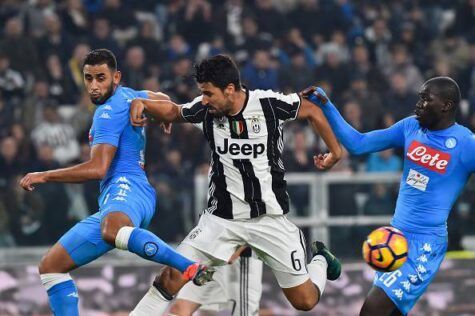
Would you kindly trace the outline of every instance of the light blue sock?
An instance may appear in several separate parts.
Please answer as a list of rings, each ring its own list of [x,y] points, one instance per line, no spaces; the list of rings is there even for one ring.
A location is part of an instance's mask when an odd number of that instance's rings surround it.
[[[78,292],[73,280],[69,280],[64,282],[57,284],[52,287],[47,291],[49,298],[50,306],[54,316],[79,316],[78,307]]]
[[[145,259],[170,266],[178,270],[183,273],[189,266],[195,263],[178,253],[171,247],[151,232],[144,229],[127,227],[125,230],[122,227],[116,238],[116,244],[119,249],[124,249],[118,245],[118,240],[121,236],[123,231],[129,231],[129,235],[127,242],[127,249]]]

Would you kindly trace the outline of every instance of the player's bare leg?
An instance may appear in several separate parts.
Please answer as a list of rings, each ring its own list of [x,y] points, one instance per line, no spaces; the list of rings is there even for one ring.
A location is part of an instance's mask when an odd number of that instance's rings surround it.
[[[60,243],[56,243],[45,255],[40,262],[38,268],[42,284],[44,286],[48,293],[51,309],[55,315],[79,315],[78,308],[78,298],[76,286],[68,272],[76,268],[76,265],[64,247]]]
[[[390,298],[386,294],[383,290],[378,287],[373,286],[369,292],[364,303],[360,312],[360,316],[401,316],[403,315],[398,309]]]
[[[317,241],[317,242],[312,243],[312,248],[313,258],[307,267],[310,277],[310,279],[299,285],[294,287],[282,289],[285,295],[294,308],[304,311],[308,311],[314,308],[318,303],[325,287],[326,280],[335,280],[341,275],[341,265],[338,259],[327,249],[323,243]]]

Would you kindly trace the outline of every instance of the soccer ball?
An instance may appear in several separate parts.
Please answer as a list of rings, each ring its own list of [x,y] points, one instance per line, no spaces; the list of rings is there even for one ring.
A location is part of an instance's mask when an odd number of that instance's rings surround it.
[[[381,227],[371,232],[363,243],[362,249],[363,257],[366,263],[376,270],[382,272],[390,272],[398,269],[406,262],[408,253],[408,246],[406,238],[401,231],[393,227],[385,226],[386,227]]]

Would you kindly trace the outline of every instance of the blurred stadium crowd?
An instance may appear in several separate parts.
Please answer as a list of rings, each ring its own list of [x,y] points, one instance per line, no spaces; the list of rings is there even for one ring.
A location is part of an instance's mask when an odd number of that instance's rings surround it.
[[[28,171],[45,170],[88,160],[88,132],[94,109],[83,89],[81,60],[91,48],[108,48],[117,55],[124,85],[137,89],[161,90],[178,103],[184,103],[199,95],[194,80],[189,76],[194,61],[219,53],[231,54],[241,68],[242,81],[251,89],[271,89],[286,92],[298,91],[313,83],[322,86],[340,108],[346,119],[359,131],[383,128],[410,114],[416,104],[418,90],[425,79],[441,75],[454,77],[461,87],[464,100],[459,115],[460,122],[475,130],[475,0],[469,0],[274,0],[161,0],[3,0],[0,8],[0,246],[52,244],[72,224],[97,209],[97,182],[79,185],[47,184],[26,195],[17,185],[18,177]],[[201,133],[188,124],[174,127],[171,137],[164,134],[159,128],[148,129],[147,172],[159,195],[159,215],[152,228],[166,241],[181,240],[186,229],[194,220],[191,212],[194,173],[207,173],[208,150]],[[285,164],[288,171],[313,171],[312,154],[325,150],[310,129],[298,122],[287,125]],[[402,166],[401,153],[386,151],[365,157],[346,157],[330,172],[383,171],[400,171]],[[395,194],[383,186],[374,186],[365,208],[392,214]],[[469,186],[457,208],[457,235],[473,220],[474,186]],[[294,194],[294,203],[299,209],[299,189]]]

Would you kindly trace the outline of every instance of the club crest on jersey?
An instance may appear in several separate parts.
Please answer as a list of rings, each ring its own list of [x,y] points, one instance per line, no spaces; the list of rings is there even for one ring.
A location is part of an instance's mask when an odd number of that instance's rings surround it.
[[[233,130],[235,134],[240,135],[244,130],[244,122],[242,121],[232,121],[231,124],[232,130]]]
[[[407,152],[406,157],[413,162],[432,171],[434,171],[443,174],[446,172],[447,166],[451,158],[450,154],[446,153],[430,147],[417,141],[413,141],[410,145]]]
[[[448,149],[450,149],[454,148],[457,144],[457,140],[455,138],[451,137],[447,139],[446,138],[445,145]]]
[[[251,120],[251,126],[254,133],[257,134],[261,131],[261,127],[260,125],[259,118],[257,117],[253,117]]]

